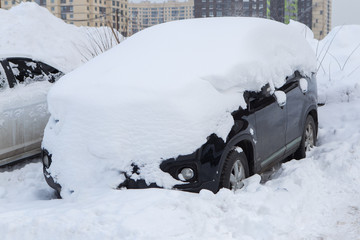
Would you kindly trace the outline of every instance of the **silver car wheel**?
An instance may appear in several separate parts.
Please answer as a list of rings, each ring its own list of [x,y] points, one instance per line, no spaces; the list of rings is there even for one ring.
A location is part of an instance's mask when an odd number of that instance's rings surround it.
[[[232,167],[230,175],[230,189],[233,190],[241,189],[244,185],[242,181],[246,177],[245,172],[245,170],[240,160],[236,160]]]
[[[314,132],[313,128],[311,124],[308,124],[306,128],[305,135],[305,151],[310,151],[310,149],[314,147]]]

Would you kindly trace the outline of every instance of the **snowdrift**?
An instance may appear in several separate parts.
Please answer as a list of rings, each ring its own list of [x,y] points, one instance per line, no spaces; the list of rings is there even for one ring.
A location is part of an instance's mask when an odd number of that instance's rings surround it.
[[[96,50],[94,42],[101,42],[103,38],[115,45],[115,39],[112,37],[110,28],[97,28],[77,27],[71,24],[67,24],[60,19],[51,14],[48,10],[34,3],[20,3],[19,5],[7,10],[0,9],[0,57],[27,57],[44,62],[52,66],[65,73],[69,72],[93,57],[91,53]],[[95,30],[96,34],[93,34]]]
[[[319,101],[326,103],[344,101],[349,101],[360,98],[360,84],[359,80],[360,68],[360,25],[348,25],[334,28],[319,44],[316,49],[315,49],[318,61],[318,79],[320,96],[319,94]]]

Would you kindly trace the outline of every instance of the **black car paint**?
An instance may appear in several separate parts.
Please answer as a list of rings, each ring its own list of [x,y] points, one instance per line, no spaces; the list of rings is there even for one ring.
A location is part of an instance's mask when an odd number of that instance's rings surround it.
[[[195,172],[194,177],[183,184],[175,185],[173,188],[193,192],[198,192],[203,189],[207,189],[214,192],[219,191],[219,182],[223,166],[229,153],[237,147],[241,147],[245,153],[248,161],[250,174],[260,173],[264,172],[270,168],[295,152],[299,146],[306,119],[309,114],[313,117],[317,127],[317,92],[315,76],[305,77],[308,82],[308,91],[304,94],[299,87],[299,80],[304,77],[299,72],[295,72],[279,90],[284,91],[287,96],[287,102],[285,106],[281,107],[277,102],[275,96],[267,91],[263,91],[259,93],[251,92],[245,92],[244,97],[247,102],[247,109],[240,108],[236,111],[232,113],[234,120],[234,124],[225,142],[220,138],[214,134],[209,135],[207,142],[197,149],[194,153],[187,155],[179,156],[175,158],[164,160],[160,165],[161,170],[168,173],[174,178],[180,180],[178,176],[181,170],[185,167],[191,167]],[[134,188],[157,187],[156,184],[146,184],[144,180],[133,180],[127,175],[127,180],[118,187]],[[60,185],[53,181],[44,166],[44,173],[50,186],[59,191]],[[141,167],[135,166],[137,170],[141,171]]]

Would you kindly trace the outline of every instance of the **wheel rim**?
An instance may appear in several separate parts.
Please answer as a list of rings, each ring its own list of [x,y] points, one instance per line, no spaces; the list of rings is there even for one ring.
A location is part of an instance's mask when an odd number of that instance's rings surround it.
[[[230,179],[230,189],[233,190],[239,189],[243,187],[244,185],[242,181],[244,178],[245,180],[245,170],[240,160],[237,160],[234,164],[231,170]]]
[[[305,149],[306,151],[310,151],[310,149],[314,147],[314,133],[313,128],[311,124],[308,124],[306,128],[305,135]]]

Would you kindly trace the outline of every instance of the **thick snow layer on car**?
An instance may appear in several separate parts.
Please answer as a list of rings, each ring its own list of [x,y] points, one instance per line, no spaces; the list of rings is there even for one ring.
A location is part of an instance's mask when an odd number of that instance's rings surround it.
[[[177,182],[159,169],[159,164],[162,160],[192,153],[204,143],[209,135],[214,133],[225,140],[233,124],[232,112],[242,106],[246,106],[242,93],[246,90],[258,91],[268,82],[272,90],[283,85],[286,77],[298,69],[308,76],[315,71],[316,61],[312,50],[308,44],[296,31],[284,24],[269,20],[252,18],[214,18],[179,21],[158,25],[139,32],[108,52],[99,56],[77,70],[62,78],[49,93],[48,102],[52,116],[46,128],[43,146],[53,155],[53,162],[50,168],[51,173],[65,190],[77,190],[87,186],[103,186],[116,187],[122,180],[119,171],[131,171],[130,165],[134,163],[141,167],[140,177],[168,188]]]
[[[88,60],[93,57],[89,50],[93,50],[94,46],[94,42],[99,37],[95,34],[88,34],[94,32],[94,29],[82,27],[77,27],[71,24],[67,24],[60,19],[51,14],[48,10],[34,3],[20,3],[19,5],[7,10],[0,9],[0,59],[4,57],[27,57],[44,62],[52,66],[65,73],[69,72]],[[101,34],[103,38],[109,41],[108,34],[112,30],[105,28],[100,28],[96,31]]]

